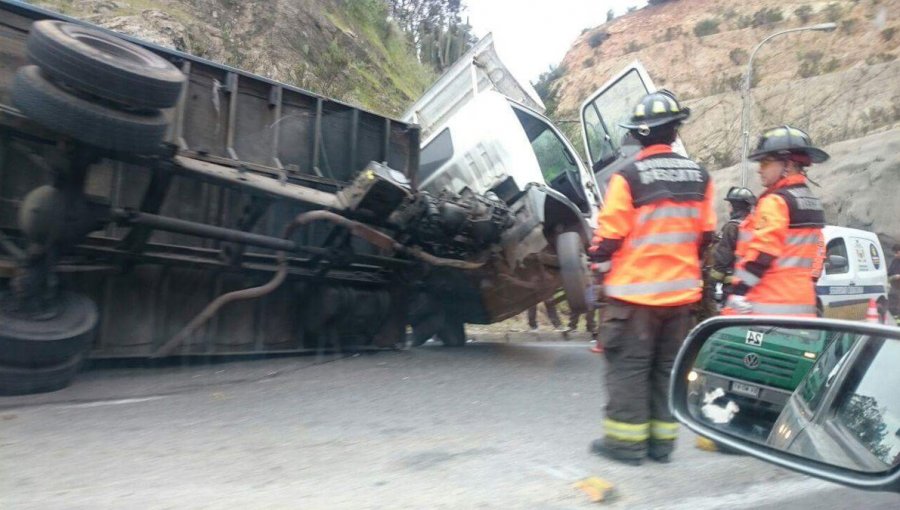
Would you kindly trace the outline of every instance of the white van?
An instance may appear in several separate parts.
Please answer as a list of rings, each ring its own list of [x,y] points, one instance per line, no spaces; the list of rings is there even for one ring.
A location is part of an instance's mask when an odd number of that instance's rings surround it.
[[[864,319],[869,299],[875,298],[881,313],[886,309],[888,285],[887,270],[887,262],[878,237],[874,233],[862,230],[827,225],[823,230],[826,247],[826,256],[823,273],[816,286],[817,307],[821,316],[853,320]]]

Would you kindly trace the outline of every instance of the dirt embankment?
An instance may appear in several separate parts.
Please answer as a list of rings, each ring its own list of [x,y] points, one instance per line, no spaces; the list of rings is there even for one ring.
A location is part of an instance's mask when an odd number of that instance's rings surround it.
[[[377,11],[378,4],[337,0],[35,0],[36,5],[102,26],[112,30],[301,87],[319,94],[357,104],[383,114],[398,115],[425,90],[434,77],[432,72],[419,64],[406,38],[393,23],[386,21],[386,12]]]

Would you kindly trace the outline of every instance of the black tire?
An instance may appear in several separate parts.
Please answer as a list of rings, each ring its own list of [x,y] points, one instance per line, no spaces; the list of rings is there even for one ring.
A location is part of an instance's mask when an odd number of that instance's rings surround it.
[[[98,312],[96,304],[89,298],[83,295],[64,291],[59,294],[46,317],[39,319],[24,317],[11,310],[9,297],[0,295],[0,365],[14,367],[33,369],[57,365],[85,352],[89,349],[98,323]]]
[[[581,236],[576,232],[564,232],[557,237],[556,248],[561,282],[570,308],[573,313],[585,313],[593,308],[592,303],[588,302],[586,291],[590,284],[590,276],[586,254]]]
[[[12,100],[14,105],[35,122],[47,128],[94,146],[115,151],[137,153],[150,153],[158,150],[167,128],[167,121],[161,112],[136,113],[119,110],[100,105],[75,96],[47,80],[36,66],[24,66],[17,71],[12,90]]]
[[[440,340],[445,347],[449,347],[456,348],[465,346],[467,341],[465,330],[465,326],[463,322],[450,319],[446,319],[439,329],[435,337]]]
[[[69,386],[81,367],[84,359],[83,354],[79,354],[56,365],[42,368],[28,368],[0,366],[0,395],[5,396],[21,395],[56,391]]]
[[[110,33],[93,28],[55,20],[43,20],[32,23],[26,43],[26,49],[29,60],[42,68],[47,75],[59,79],[71,87],[109,100],[136,107],[154,109],[171,107],[177,103],[185,77],[177,68],[164,58],[144,48],[126,41]]]

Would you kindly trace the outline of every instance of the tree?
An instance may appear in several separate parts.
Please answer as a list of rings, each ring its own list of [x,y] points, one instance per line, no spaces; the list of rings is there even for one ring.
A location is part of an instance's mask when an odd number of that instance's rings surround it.
[[[460,0],[387,0],[390,15],[409,39],[413,45],[420,62],[430,65],[438,71],[443,71],[473,45],[475,41],[470,25],[462,20],[461,15],[465,8]]]
[[[855,394],[841,411],[840,416],[843,423],[849,430],[853,432],[863,445],[874,455],[887,463],[890,450],[889,444],[883,442],[888,433],[882,412],[875,398],[868,396]]]
[[[606,17],[606,21],[607,23],[612,21],[615,17],[615,13],[613,9],[609,9],[607,12]]]
[[[543,102],[546,108],[546,115],[551,116],[554,114],[558,103],[557,90],[553,85],[555,81],[562,77],[565,72],[565,67],[550,65],[547,70],[539,76],[537,81],[532,84],[535,90]]]

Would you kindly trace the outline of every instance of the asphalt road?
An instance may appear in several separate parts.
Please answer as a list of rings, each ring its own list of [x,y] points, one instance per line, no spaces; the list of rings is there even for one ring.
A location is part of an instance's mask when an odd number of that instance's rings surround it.
[[[600,433],[603,361],[581,342],[533,344],[474,343],[456,351],[429,344],[420,349],[336,358],[299,357],[158,368],[101,367],[83,373],[71,388],[51,394],[0,399],[0,508],[81,509],[109,508],[176,509],[223,508],[305,509],[426,508],[597,508],[572,483],[591,475],[615,483],[617,499],[598,505],[606,508],[729,509],[780,507],[792,509],[897,508],[898,495],[855,491],[776,468],[751,458],[701,451],[694,447],[694,435],[683,431],[673,463],[626,467],[587,454],[587,444]]]

